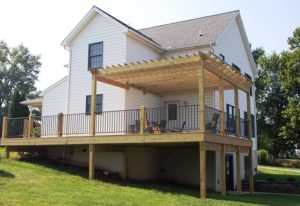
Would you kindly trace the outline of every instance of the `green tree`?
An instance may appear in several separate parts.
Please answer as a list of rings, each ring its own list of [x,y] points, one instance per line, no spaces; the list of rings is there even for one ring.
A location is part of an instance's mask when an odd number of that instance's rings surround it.
[[[14,91],[18,91],[27,98],[36,95],[36,88],[34,85],[38,78],[39,70],[41,65],[40,60],[40,56],[32,55],[29,50],[25,47],[22,44],[14,48],[10,48],[4,41],[0,41],[0,120],[0,133],[1,131],[2,121],[2,117],[8,114],[8,106],[11,100],[12,95]]]
[[[25,105],[20,104],[20,102],[25,100],[25,95],[19,93],[19,91],[15,91],[13,94],[11,102],[10,101],[8,116],[12,118],[21,117],[27,117],[29,115],[29,111],[27,106]]]
[[[285,95],[281,86],[280,75],[283,68],[283,64],[281,55],[274,53],[271,55],[265,55],[263,51],[262,54],[257,60],[258,72],[259,76],[255,83],[256,87],[257,118],[257,128],[258,140],[259,148],[267,149],[276,158],[280,152],[284,152],[290,148],[291,146],[286,140],[279,135],[280,129],[285,123],[285,119],[281,113],[286,109],[288,101],[286,95]]]
[[[300,26],[294,30],[293,35],[294,36],[288,37],[289,51],[283,52],[282,56],[286,68],[282,72],[281,77],[281,81],[282,87],[285,93],[288,98],[288,104],[287,108],[283,111],[283,115],[286,119],[285,124],[282,128],[281,136],[285,138],[289,142],[295,146],[299,148],[300,146]]]

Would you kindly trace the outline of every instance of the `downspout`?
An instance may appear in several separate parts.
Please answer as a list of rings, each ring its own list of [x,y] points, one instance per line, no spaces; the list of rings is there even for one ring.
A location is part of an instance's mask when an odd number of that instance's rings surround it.
[[[71,72],[72,62],[71,64],[72,60],[71,62],[72,58],[72,51],[68,48],[64,46],[64,50],[65,48],[68,52],[69,50],[69,58],[68,71],[69,69],[68,74],[68,82],[67,95],[66,110],[66,114],[69,114],[70,98],[70,92],[71,76]]]

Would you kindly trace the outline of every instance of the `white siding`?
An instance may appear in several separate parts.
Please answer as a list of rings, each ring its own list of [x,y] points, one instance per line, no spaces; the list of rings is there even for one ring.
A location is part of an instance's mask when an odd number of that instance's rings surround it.
[[[142,43],[141,43],[134,39],[130,37],[127,37],[126,56],[126,61],[127,63],[139,61],[144,60],[154,59],[158,59],[160,54],[149,47]]]
[[[72,42],[70,47],[71,55],[70,87],[70,93],[68,105],[68,113],[80,113],[85,112],[85,107],[86,95],[91,95],[91,74],[87,71],[88,63],[88,45],[97,42],[103,42],[103,64],[104,66],[124,63],[126,59],[126,37],[124,33],[124,29],[118,24],[105,18],[101,15],[97,14],[78,35]],[[101,83],[97,83],[97,94],[103,94],[103,111],[120,110],[125,109],[125,93],[124,89]]]
[[[43,94],[43,103],[42,112],[43,116],[56,115],[59,113],[65,113],[66,111],[66,102],[67,88],[67,84],[68,80],[66,77],[64,80],[60,82],[54,87]]]
[[[218,56],[220,53],[225,56],[225,61],[231,64],[233,63],[240,67],[241,71],[242,74],[247,73],[253,78],[253,74],[251,68],[245,48],[241,35],[238,25],[236,21],[237,20],[233,20],[229,26],[226,29],[217,42],[216,46],[212,48]],[[229,96],[228,97],[225,101],[226,104],[228,99],[228,103],[232,104],[232,101],[234,101],[233,95],[230,95],[234,93],[232,92],[228,92],[224,94]],[[240,107],[244,109],[245,107],[246,109],[246,98],[243,98],[240,94]],[[251,110],[253,114],[254,112],[255,105],[254,103],[254,99],[255,98],[251,97]]]
[[[161,107],[163,106],[161,97],[152,94],[146,93],[143,92],[143,91],[132,88],[128,89],[125,94],[126,109],[136,109],[141,108],[139,107],[143,105],[147,108]]]

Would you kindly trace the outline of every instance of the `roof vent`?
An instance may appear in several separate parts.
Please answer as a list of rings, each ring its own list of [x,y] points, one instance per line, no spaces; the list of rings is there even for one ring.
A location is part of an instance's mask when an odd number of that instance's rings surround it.
[[[199,30],[198,34],[199,36],[203,36],[202,30]]]

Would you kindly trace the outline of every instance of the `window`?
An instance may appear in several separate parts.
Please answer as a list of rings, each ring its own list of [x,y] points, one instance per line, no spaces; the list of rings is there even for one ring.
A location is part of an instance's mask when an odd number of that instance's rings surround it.
[[[168,120],[177,120],[177,104],[168,104]]]
[[[226,103],[226,108],[227,118],[227,122],[231,122],[229,121],[234,120],[234,113],[235,107],[233,105],[227,104]]]
[[[103,100],[103,96],[102,94],[98,94],[96,97],[96,113],[102,113]],[[91,113],[91,95],[87,95],[86,98],[86,113],[89,114]]]
[[[90,69],[99,68],[103,66],[103,42],[101,42],[97,43],[89,44],[88,59],[88,68]]]

